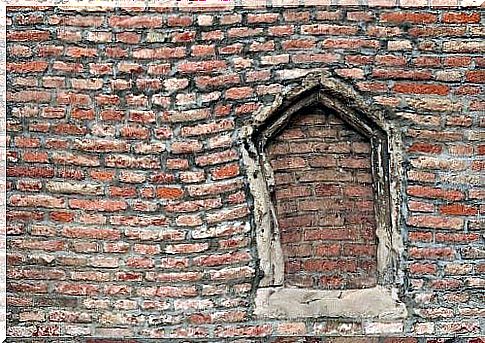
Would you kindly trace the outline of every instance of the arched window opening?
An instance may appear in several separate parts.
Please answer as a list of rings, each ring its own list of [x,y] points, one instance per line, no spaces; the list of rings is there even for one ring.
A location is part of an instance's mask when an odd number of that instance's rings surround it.
[[[374,204],[375,196],[372,171],[370,139],[359,133],[332,111],[313,106],[303,109],[292,117],[284,128],[268,142],[265,151],[272,169],[275,183],[271,194],[280,231],[280,240],[284,261],[284,285],[306,288],[321,289],[348,289],[373,287],[377,285],[377,253],[376,220]]]
[[[246,142],[243,148],[243,158],[247,168],[250,190],[254,200],[254,217],[261,275],[256,297],[256,316],[277,318],[296,318],[320,316],[358,318],[381,318],[394,319],[406,317],[406,308],[397,297],[397,263],[402,242],[393,217],[394,201],[390,193],[390,162],[388,134],[375,119],[363,110],[333,83],[321,82],[303,90],[245,128]]]

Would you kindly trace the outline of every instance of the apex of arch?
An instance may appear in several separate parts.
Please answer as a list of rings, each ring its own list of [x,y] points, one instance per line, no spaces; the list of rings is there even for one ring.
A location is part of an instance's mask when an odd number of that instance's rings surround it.
[[[287,113],[292,107],[295,112],[295,105],[300,103],[300,108],[314,104],[319,104],[330,107],[338,107],[348,112],[353,112],[362,117],[370,120],[386,131],[390,123],[385,119],[392,116],[389,110],[380,105],[375,104],[371,98],[366,98],[345,80],[338,76],[327,71],[321,71],[316,73],[311,73],[301,80],[299,85],[289,85],[284,88],[280,94],[277,94],[273,102],[270,106],[262,106],[249,120],[246,126],[241,129],[240,134],[240,138],[247,138],[251,136],[260,128],[279,117],[283,113]]]

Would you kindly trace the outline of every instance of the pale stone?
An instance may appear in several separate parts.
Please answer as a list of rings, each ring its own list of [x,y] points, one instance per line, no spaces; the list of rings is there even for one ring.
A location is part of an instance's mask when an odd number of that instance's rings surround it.
[[[373,288],[354,290],[330,291],[306,289],[277,287],[263,288],[257,290],[255,302],[256,306],[255,313],[259,318],[310,318],[323,316],[328,317],[367,318],[375,318],[389,320],[406,318],[407,312],[405,305],[397,300],[388,289],[381,286],[377,286]],[[376,331],[382,329],[382,332],[398,332],[399,324],[402,332],[402,323],[393,323],[387,326],[381,323],[370,323],[366,331]]]
[[[365,334],[369,335],[376,334],[384,334],[399,333],[403,332],[404,328],[404,326],[402,322],[369,322],[364,324],[364,330]]]
[[[434,328],[434,323],[426,322],[428,323],[416,323],[414,327],[414,330],[416,334],[422,335],[429,334],[433,334],[435,329]]]
[[[78,194],[89,195],[100,195],[104,194],[103,186],[99,184],[93,184],[74,182],[67,182],[63,181],[63,182],[50,181],[46,183],[46,188],[49,192],[56,193]]]

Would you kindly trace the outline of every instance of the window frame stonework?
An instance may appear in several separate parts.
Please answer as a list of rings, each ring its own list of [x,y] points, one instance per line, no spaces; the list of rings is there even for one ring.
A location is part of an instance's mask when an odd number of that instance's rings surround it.
[[[306,77],[301,86],[290,93],[279,97],[271,108],[265,108],[254,116],[251,122],[240,131],[244,143],[241,148],[243,160],[247,172],[250,192],[253,199],[254,222],[261,280],[256,290],[255,309],[256,317],[269,318],[345,317],[347,318],[397,320],[407,317],[406,307],[398,299],[402,278],[399,265],[403,248],[400,226],[400,204],[401,174],[399,149],[402,143],[389,132],[394,130],[386,118],[392,115],[382,110],[369,107],[361,97],[351,87],[327,74]],[[291,118],[300,111],[315,105],[333,111],[355,130],[370,140],[376,221],[378,286],[364,289],[334,290],[319,290],[284,286],[284,266],[283,255],[279,239],[278,221],[271,195],[275,185],[272,169],[264,149],[270,140],[285,128]]]

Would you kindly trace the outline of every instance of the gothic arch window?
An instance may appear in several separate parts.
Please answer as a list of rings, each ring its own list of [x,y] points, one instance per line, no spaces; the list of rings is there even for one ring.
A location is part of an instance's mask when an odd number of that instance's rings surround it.
[[[406,317],[406,308],[397,297],[399,278],[399,257],[402,241],[397,227],[399,207],[391,193],[390,170],[394,162],[389,150],[390,144],[389,135],[382,125],[382,116],[368,113],[357,99],[358,95],[346,86],[330,78],[323,78],[303,87],[269,111],[262,113],[243,131],[246,137],[243,153],[254,203],[254,217],[261,274],[256,296],[256,316],[275,318],[333,317],[397,319]]]

